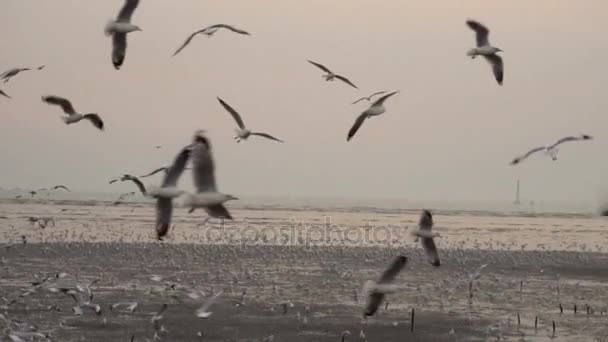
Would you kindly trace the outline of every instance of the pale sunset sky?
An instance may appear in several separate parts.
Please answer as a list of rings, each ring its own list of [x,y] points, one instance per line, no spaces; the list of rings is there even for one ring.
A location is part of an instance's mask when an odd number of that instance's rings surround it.
[[[181,147],[189,143],[195,130],[206,129],[213,144],[219,190],[238,196],[254,195],[353,198],[400,198],[414,200],[512,200],[516,179],[522,182],[522,195],[531,200],[588,201],[607,189],[608,73],[604,64],[608,59],[608,0],[429,1],[425,0],[221,0],[142,0],[131,21],[144,30],[129,34],[127,55],[121,71],[115,71],[110,60],[111,39],[103,35],[103,27],[122,7],[123,0],[2,0],[0,6],[1,72],[13,67],[48,66],[42,71],[22,73],[0,87],[14,99],[0,98],[0,127],[1,187],[39,188],[61,183],[82,191],[119,192],[134,189],[132,183],[108,185],[108,179],[125,173],[142,174],[170,162]],[[474,33],[464,23],[471,17],[490,27],[490,43],[502,49],[505,68],[504,86],[498,86],[483,58],[472,60],[464,54],[474,45]],[[350,105],[353,100],[379,90],[401,90],[386,102],[387,113],[366,122],[352,141],[346,143],[346,133],[366,104]],[[58,95],[70,99],[78,112],[98,112],[107,124],[103,133],[87,122],[66,126],[60,119],[61,109],[41,103],[41,95]],[[558,162],[538,154],[514,168],[508,161],[531,148],[552,143],[562,136],[584,134],[595,136],[594,141],[562,144]],[[241,113],[249,129],[264,131],[285,140],[285,145],[253,137],[238,144],[233,139],[236,124],[215,99],[219,95]],[[217,23],[233,24],[252,33],[251,38],[220,30],[211,38],[199,36],[175,58],[171,55],[192,31]],[[325,82],[307,59],[320,62],[358,84],[359,91],[339,82]],[[179,184],[188,190],[193,185],[187,171]],[[160,178],[149,178],[147,183],[160,183]]]

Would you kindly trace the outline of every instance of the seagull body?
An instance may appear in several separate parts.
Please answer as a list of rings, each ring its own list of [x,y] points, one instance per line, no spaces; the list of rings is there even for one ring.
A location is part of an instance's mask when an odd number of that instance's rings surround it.
[[[364,100],[371,101],[371,100],[374,96],[383,94],[387,92],[388,91],[378,91],[380,92],[376,92],[366,97],[362,97],[357,100],[351,103],[354,104],[355,104]]]
[[[532,149],[526,153],[513,159],[510,164],[514,165],[518,164],[533,154],[539,152],[544,151],[546,155],[550,156],[553,161],[556,161],[558,152],[557,146],[561,144],[566,142],[577,141],[581,141],[592,140],[593,138],[592,136],[583,134],[578,136],[570,136],[562,138],[553,144],[549,146],[545,146],[537,147]]]
[[[326,72],[326,74],[321,76],[327,81],[333,81],[336,79],[338,79],[347,84],[355,88],[355,90],[359,88],[350,81],[350,80],[343,76],[335,73],[323,65],[319,63],[314,62],[310,60],[307,61],[312,64],[325,72]]]
[[[361,126],[366,119],[383,114],[386,110],[384,106],[385,100],[394,95],[398,93],[398,90],[385,95],[381,97],[372,104],[369,108],[359,115],[355,122],[349,131],[347,137],[347,141],[350,141],[354,136]]]
[[[193,180],[197,193],[198,198],[203,198],[207,195],[200,195],[204,193],[218,193],[215,178],[215,168],[209,139],[205,136],[203,131],[197,131],[194,137],[194,142],[192,145],[191,156],[193,172]],[[225,219],[232,219],[232,217],[226,208],[221,204],[210,205],[203,208],[210,217]],[[191,195],[185,197],[192,199]],[[191,208],[190,213],[195,209]],[[209,195],[212,197],[216,195]]]
[[[156,208],[156,225],[157,237],[160,241],[168,232],[171,221],[173,206],[172,200],[177,192],[174,190],[180,177],[184,170],[191,153],[191,147],[187,146],[181,150],[176,157],[168,172],[165,175],[161,185],[165,190],[156,190],[154,194],[157,199]]]
[[[282,143],[283,141],[272,136],[266,133],[256,132],[252,132],[251,130],[247,129],[239,113],[224,101],[218,97],[218,100],[225,110],[229,112],[239,127],[236,131],[236,135],[234,139],[238,142],[242,140],[246,140],[252,135],[259,136]]]
[[[476,34],[476,47],[469,50],[466,54],[473,59],[479,56],[483,56],[492,66],[492,68],[495,78],[499,85],[502,85],[504,69],[502,58],[497,53],[502,51],[501,49],[491,46],[489,42],[489,30],[482,24],[473,20],[467,20],[466,23]]]
[[[402,288],[402,287],[391,284],[395,278],[405,266],[407,262],[407,257],[400,255],[395,258],[381,276],[378,281],[367,281],[363,287],[363,291],[367,296],[367,303],[364,312],[364,317],[371,316],[377,311],[387,293],[394,293]]]
[[[224,291],[221,291],[211,297],[195,312],[196,317],[205,319],[211,316],[213,312],[209,311],[211,307],[223,292]]]
[[[131,18],[133,13],[138,6],[140,0],[125,0],[125,2],[116,19],[117,20],[111,20],[105,27],[104,31],[107,36],[112,36],[112,61],[115,68],[117,71],[122,66],[126,54],[127,42],[127,33],[141,30],[138,26],[131,24]]]
[[[420,217],[419,224],[419,230],[414,233],[417,236],[421,238],[421,242],[424,249],[427,255],[429,261],[433,266],[438,267],[440,266],[440,261],[435,243],[433,238],[439,236],[438,234],[430,232],[433,226],[433,218],[431,212],[428,210],[424,210]]]
[[[227,201],[231,200],[235,200],[239,199],[233,196],[217,192],[202,192],[204,193],[189,194],[184,198],[182,206],[192,208],[207,208],[213,206],[220,205]]]
[[[195,36],[201,34],[205,35],[209,38],[216,32],[220,29],[226,29],[239,34],[246,35],[251,35],[249,32],[239,29],[231,25],[223,24],[216,24],[197,31],[191,34],[179,48],[174,52],[173,56],[174,56],[181,52],[192,40]]]
[[[60,106],[64,112],[68,116],[63,118],[64,122],[68,125],[78,122],[84,119],[89,120],[94,126],[100,130],[104,130],[104,124],[98,114],[94,113],[83,114],[77,113],[69,100],[56,96],[43,96],[42,101],[47,103],[47,104]]]

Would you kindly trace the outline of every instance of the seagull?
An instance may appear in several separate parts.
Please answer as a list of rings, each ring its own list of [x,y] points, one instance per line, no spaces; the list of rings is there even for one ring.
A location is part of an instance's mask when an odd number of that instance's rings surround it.
[[[63,189],[69,192],[71,192],[71,190],[67,187],[63,185],[57,185],[53,187],[49,190],[54,190]]]
[[[211,316],[213,312],[209,311],[209,310],[213,304],[214,304],[217,299],[223,292],[224,291],[221,291],[211,297],[195,312],[196,317],[205,319]]]
[[[127,45],[127,33],[138,31],[142,31],[139,27],[130,23],[133,13],[138,6],[140,0],[126,0],[118,15],[116,20],[110,20],[105,27],[104,31],[107,36],[112,36],[112,61],[116,70],[119,70],[123,63],[125,57]]]
[[[481,276],[481,271],[489,265],[487,264],[482,264],[473,274],[469,274],[469,280],[468,284],[469,290],[469,298],[472,298],[473,296],[473,285],[474,281],[479,279]]]
[[[324,65],[308,60],[308,62],[314,65],[328,74],[321,76],[327,81],[334,81],[336,78],[353,87],[357,89],[359,88],[355,85],[349,80],[343,76],[334,73],[326,67]]]
[[[347,140],[348,142],[352,139],[363,123],[366,119],[383,114],[386,110],[383,104],[385,100],[394,95],[400,91],[396,91],[385,95],[381,97],[372,104],[369,108],[359,115],[355,122],[351,128],[348,133]]]
[[[13,68],[8,70],[1,74],[0,75],[0,79],[2,79],[4,83],[6,83],[13,77],[22,72],[33,70],[29,68]],[[42,65],[38,67],[35,69],[40,70],[41,70],[46,66]]]
[[[163,303],[159,311],[155,313],[151,319],[151,323],[154,325],[155,331],[155,336],[157,336],[158,332],[162,332],[163,330],[163,326],[161,326],[160,322],[163,318],[164,313],[167,309],[169,304]]]
[[[369,102],[374,96],[383,94],[387,92],[388,91],[378,91],[380,92],[376,92],[366,97],[362,97],[357,100],[351,103],[354,104],[355,104],[361,101],[366,100]]]
[[[430,232],[433,226],[433,220],[431,212],[428,210],[424,210],[421,215],[419,222],[419,229],[414,231],[413,230],[413,235],[421,238],[422,245],[427,255],[429,261],[433,266],[438,267],[440,266],[440,261],[435,243],[434,242],[433,238],[439,236],[439,234]]]
[[[118,302],[111,305],[110,306],[110,310],[113,311],[120,307],[125,307],[125,309],[131,313],[133,313],[137,308],[139,304],[137,303],[139,302]]]
[[[236,135],[234,139],[238,142],[242,140],[247,140],[250,135],[260,136],[268,139],[283,143],[283,141],[272,136],[266,133],[257,132],[253,132],[246,128],[244,123],[239,113],[224,101],[218,97],[217,98],[220,103],[232,116],[236,122],[239,127],[236,131]]]
[[[82,308],[93,310],[97,315],[101,315],[102,311],[101,312],[101,307],[97,304],[91,303],[91,299],[83,297],[79,292],[71,291],[64,292],[73,298],[77,305],[73,307],[74,314],[80,317],[83,313]]]
[[[251,35],[249,32],[239,29],[231,25],[223,24],[216,24],[197,31],[191,34],[181,46],[174,52],[173,56],[174,56],[181,52],[192,40],[196,35],[201,34],[207,35],[208,39],[217,31],[222,28],[227,29],[233,32],[244,35]]]
[[[407,262],[407,256],[400,255],[394,258],[389,267],[381,276],[377,282],[372,281],[368,281],[364,284],[363,291],[368,297],[366,307],[364,311],[364,317],[371,316],[375,313],[383,301],[385,294],[398,292],[399,287],[391,284],[400,271],[404,268]]]
[[[557,160],[557,155],[559,150],[556,147],[561,144],[566,142],[575,141],[581,141],[592,140],[593,138],[592,136],[583,134],[578,136],[571,136],[565,137],[560,139],[552,145],[545,147],[544,146],[535,148],[532,149],[523,155],[517,157],[511,161],[510,165],[516,165],[526,159],[531,155],[537,152],[545,151],[545,154],[551,157],[553,161]]]
[[[47,104],[60,106],[64,112],[67,116],[62,118],[67,125],[71,124],[76,123],[84,119],[90,120],[94,126],[100,130],[104,130],[104,124],[99,115],[95,113],[81,114],[76,112],[69,100],[56,96],[43,96],[42,101],[47,103]]]
[[[0,89],[0,95],[1,95],[7,98],[11,99],[11,97],[5,93],[5,92]]]
[[[147,196],[147,192],[146,188],[142,182],[136,177],[129,174],[124,174],[120,179],[121,182],[128,181],[132,181],[138,188],[142,194],[143,196]]]
[[[155,189],[151,189],[147,194],[157,199],[156,208],[156,223],[157,239],[160,240],[167,234],[170,226],[173,208],[172,199],[179,196],[184,193],[184,192],[176,188],[177,183],[184,170],[191,153],[191,146],[187,146],[181,150],[175,158],[173,163],[165,175],[161,184],[161,188]]]
[[[187,195],[183,203],[183,207],[190,207],[190,212],[199,207],[204,209],[210,217],[225,219],[233,219],[228,211],[222,204],[229,200],[233,200],[238,198],[232,196],[223,194],[218,192],[215,179],[215,168],[209,139],[205,136],[204,131],[196,131],[194,138],[194,142],[191,146],[191,156],[193,171],[193,180],[197,193]]]
[[[469,50],[466,54],[473,59],[478,56],[483,56],[492,66],[492,68],[495,78],[499,85],[502,85],[504,68],[502,57],[496,54],[503,51],[501,49],[491,46],[488,39],[489,31],[483,24],[473,20],[467,20],[466,23],[476,34],[476,41],[477,47]]]

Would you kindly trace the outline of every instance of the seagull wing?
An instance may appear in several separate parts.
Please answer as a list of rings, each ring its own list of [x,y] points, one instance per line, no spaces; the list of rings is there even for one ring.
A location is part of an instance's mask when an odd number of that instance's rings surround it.
[[[219,292],[208,299],[205,302],[197,311],[197,316],[208,313],[208,311],[218,298],[222,295],[223,291]]]
[[[168,232],[170,226],[172,215],[173,206],[171,198],[158,198],[156,204],[156,229],[158,241],[162,239]]]
[[[146,196],[146,189],[144,185],[137,177],[130,175],[126,175],[121,178],[121,181],[127,181],[127,180],[131,181],[136,184],[136,185],[139,189],[141,191],[142,195]]]
[[[182,149],[175,159],[173,163],[169,168],[164,178],[162,183],[162,187],[176,186],[179,178],[183,172],[190,156],[190,146]]]
[[[546,149],[546,147],[538,147],[533,149],[532,149],[525,154],[515,158],[510,164],[513,165],[515,165],[526,159],[531,155],[537,152],[542,151]]]
[[[348,141],[350,141],[352,139],[363,123],[368,116],[365,114],[361,114],[356,120],[352,127],[351,128],[348,133],[347,140]]]
[[[94,126],[100,130],[104,130],[104,123],[98,114],[92,113],[91,113],[83,116],[83,119],[88,119]]]
[[[355,101],[351,103],[354,104],[355,104],[361,101],[368,99],[367,97],[363,97],[358,99]]]
[[[10,99],[11,97],[4,92],[5,91],[0,90],[0,95],[4,96]]]
[[[334,77],[353,87],[356,89],[358,89],[359,88],[355,85],[349,80],[345,77],[340,75],[335,75]]]
[[[504,68],[502,59],[499,55],[493,54],[495,55],[484,55],[484,58],[491,64],[493,73],[495,77],[495,78],[499,85],[502,85],[503,81]]]
[[[375,96],[378,95],[382,94],[387,93],[386,89],[385,91],[379,91],[374,93],[369,96],[370,98]]]
[[[391,263],[378,280],[378,284],[384,284],[392,282],[399,272],[404,268],[407,263],[407,257],[403,255],[399,255],[392,260]]]
[[[210,27],[211,28],[225,28],[236,33],[242,34],[245,35],[251,35],[248,32],[237,28],[231,25],[225,24],[218,24]]]
[[[214,163],[208,140],[205,138],[205,143],[195,143],[192,149],[191,155],[192,161],[192,172],[194,184],[198,192],[217,191],[214,170]]]
[[[433,266],[438,267],[440,266],[440,262],[436,245],[435,246],[434,239],[432,238],[426,238],[422,237],[421,240],[422,245],[427,255],[427,257],[429,261]]]
[[[45,96],[41,99],[48,104],[60,106],[64,112],[65,113],[69,115],[77,114],[76,113],[76,112],[72,105],[70,101],[64,98],[56,96]]]
[[[205,29],[201,29],[203,30],[199,30],[191,34],[179,48],[174,52],[173,56],[177,55],[179,53],[188,45],[189,45],[193,38],[197,35],[205,31]]]
[[[476,21],[472,20],[467,20],[466,23],[469,27],[470,28],[475,31],[476,35],[476,42],[478,47],[486,46],[489,45],[489,30],[482,24]]]
[[[220,103],[224,108],[226,110],[230,113],[236,122],[240,129],[244,129],[246,128],[240,114],[229,105],[220,98],[218,96],[217,98]]]
[[[114,66],[116,70],[119,70],[123,64],[126,53],[127,45],[127,37],[126,33],[115,32],[112,37],[112,61]]]
[[[139,0],[125,0],[125,2],[117,17],[117,21],[120,22],[129,23],[133,14],[139,3]]]
[[[53,189],[54,190],[59,189],[63,189],[69,192],[71,192],[71,190],[67,187],[63,185],[56,185],[58,186],[54,186]]]
[[[314,62],[310,60],[308,60],[308,62],[314,65],[324,71],[328,73],[332,73],[328,68],[321,64]]]
[[[384,298],[384,293],[378,292],[372,292],[372,293],[368,295],[367,303],[364,311],[364,315],[367,316],[371,316],[375,314],[382,302]]]
[[[156,169],[149,173],[145,175],[141,176],[139,176],[139,178],[143,178],[151,176],[162,171],[168,170],[168,167],[161,167],[157,169]]]
[[[261,136],[262,137],[279,142],[283,143],[283,141],[270,135],[266,133],[256,132],[252,132],[251,135]]]
[[[593,139],[591,136],[587,135],[583,135],[579,136],[573,136],[565,137],[560,139],[555,143],[549,147],[548,148],[548,149],[552,149],[561,144],[566,142],[584,140],[589,140]]]
[[[394,95],[398,93],[400,91],[395,91],[381,97],[372,104],[371,107],[375,106],[379,106],[384,104],[385,100]]]
[[[217,205],[216,205],[204,208],[208,215],[215,218],[232,219],[232,216],[224,206],[223,204],[219,204]]]

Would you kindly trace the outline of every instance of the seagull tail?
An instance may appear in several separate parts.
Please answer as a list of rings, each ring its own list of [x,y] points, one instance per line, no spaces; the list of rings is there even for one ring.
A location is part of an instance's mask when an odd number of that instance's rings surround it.
[[[69,120],[69,116],[64,116],[62,117],[61,117],[65,124],[68,125],[70,124]]]
[[[114,29],[113,29],[115,22],[115,20],[110,18],[104,28],[104,32],[105,36],[110,36],[114,33]]]

